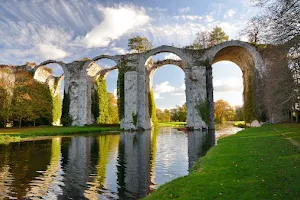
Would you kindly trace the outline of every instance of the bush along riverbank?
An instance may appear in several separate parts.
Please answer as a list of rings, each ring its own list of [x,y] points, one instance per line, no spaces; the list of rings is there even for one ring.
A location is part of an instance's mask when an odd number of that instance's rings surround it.
[[[300,124],[281,124],[279,125],[268,125],[258,128],[252,128],[244,130],[236,134],[219,140],[217,145],[211,149],[207,154],[198,161],[189,175],[174,180],[162,186],[145,199],[244,199],[300,199]]]

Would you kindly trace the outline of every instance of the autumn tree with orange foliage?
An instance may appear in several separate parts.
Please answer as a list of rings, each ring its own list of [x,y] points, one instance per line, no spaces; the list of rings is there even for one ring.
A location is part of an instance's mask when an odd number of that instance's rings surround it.
[[[228,121],[234,120],[235,113],[233,108],[227,101],[221,100],[217,100],[214,104],[214,117],[216,122],[218,123],[222,123]]]
[[[18,70],[15,77],[15,83],[12,101],[11,105],[12,115],[13,121],[18,121],[18,126],[21,127],[22,125],[22,121],[33,122],[33,126],[35,126],[37,118],[43,121],[47,124],[51,124],[52,116],[52,99],[51,94],[49,88],[45,85],[34,80],[32,74],[26,71]]]

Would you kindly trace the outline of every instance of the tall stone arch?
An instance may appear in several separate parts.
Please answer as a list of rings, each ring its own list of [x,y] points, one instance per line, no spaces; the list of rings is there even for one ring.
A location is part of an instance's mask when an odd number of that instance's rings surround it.
[[[256,47],[248,43],[239,41],[229,41],[217,45],[212,47],[205,52],[203,56],[209,58],[210,64],[209,68],[211,65],[220,61],[231,61],[239,66],[243,74],[243,83],[244,89],[243,94],[245,115],[245,119],[248,123],[255,119],[260,119],[263,114],[263,101],[262,103],[263,96],[263,91],[261,87],[263,84],[263,80],[264,74],[266,70],[265,67],[264,60],[261,54],[256,48]],[[208,88],[208,90],[212,90],[212,88]]]
[[[189,51],[183,49],[170,46],[161,46],[147,52],[140,54],[137,69],[137,90],[139,94],[137,97],[137,123],[136,127],[138,128],[147,129],[151,128],[151,124],[148,106],[149,106],[148,98],[149,88],[149,84],[151,73],[151,67],[153,67],[153,63],[147,63],[149,58],[157,54],[162,53],[172,53],[176,55],[181,58],[180,67],[184,70],[185,76],[187,108],[187,113],[188,125],[196,129],[207,128],[206,124],[201,117],[199,112],[195,108],[200,101],[204,101],[206,98],[206,69],[202,67],[194,67],[194,60]],[[169,62],[165,60],[161,64]],[[171,64],[175,64],[174,60]]]
[[[92,111],[92,101],[96,87],[95,80],[100,76],[104,76],[102,77],[106,78],[107,74],[112,71],[118,69],[119,62],[120,56],[99,55],[90,60],[88,60],[85,62],[80,70],[80,76],[86,78],[84,78],[86,82],[84,83],[86,86],[86,107],[87,119],[89,119],[89,123],[93,123],[97,120]],[[96,62],[102,59],[107,59],[115,62],[117,64],[116,65],[110,68],[101,68]]]

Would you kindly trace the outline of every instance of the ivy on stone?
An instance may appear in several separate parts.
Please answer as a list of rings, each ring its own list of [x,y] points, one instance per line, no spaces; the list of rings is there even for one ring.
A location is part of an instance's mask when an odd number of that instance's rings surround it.
[[[64,91],[64,95],[62,109],[61,124],[62,122],[63,126],[71,126],[72,124],[72,119],[70,115],[69,116],[70,104],[70,95]]]
[[[149,97],[149,114],[152,121],[154,125],[157,125],[158,124],[158,120],[156,114],[156,107],[154,99],[154,94],[152,88],[149,92],[148,99]]]
[[[254,105],[253,90],[252,78],[253,77],[249,76],[247,84],[248,88],[248,92],[247,99],[244,100],[244,118],[245,122],[250,123],[254,120],[255,120],[255,109]]]
[[[196,109],[201,117],[202,121],[203,120],[207,125],[209,121],[209,103],[207,99],[204,101],[200,102],[196,105]]]
[[[119,120],[121,121],[124,117],[125,103],[125,96],[124,92],[125,88],[125,78],[126,66],[126,62],[124,61],[122,61],[119,67],[119,71],[117,83],[117,94],[118,100],[117,105],[118,103]]]
[[[98,91],[99,90],[95,89],[93,94],[92,95],[91,111],[96,122],[99,116],[100,111],[99,110],[99,100]]]
[[[132,113],[132,121],[135,126],[137,125],[137,114]]]

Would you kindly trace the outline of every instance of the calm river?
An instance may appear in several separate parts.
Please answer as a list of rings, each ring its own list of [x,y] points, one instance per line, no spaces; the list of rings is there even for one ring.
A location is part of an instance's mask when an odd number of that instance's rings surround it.
[[[200,156],[204,156],[208,149],[215,144],[215,135],[205,132],[197,131],[186,133],[170,128],[163,128],[155,131],[147,131],[142,133],[124,132],[119,134],[105,135],[57,137],[13,143],[6,145],[0,145],[0,199],[137,199],[145,196],[162,184],[181,176],[187,175],[190,169]]]

